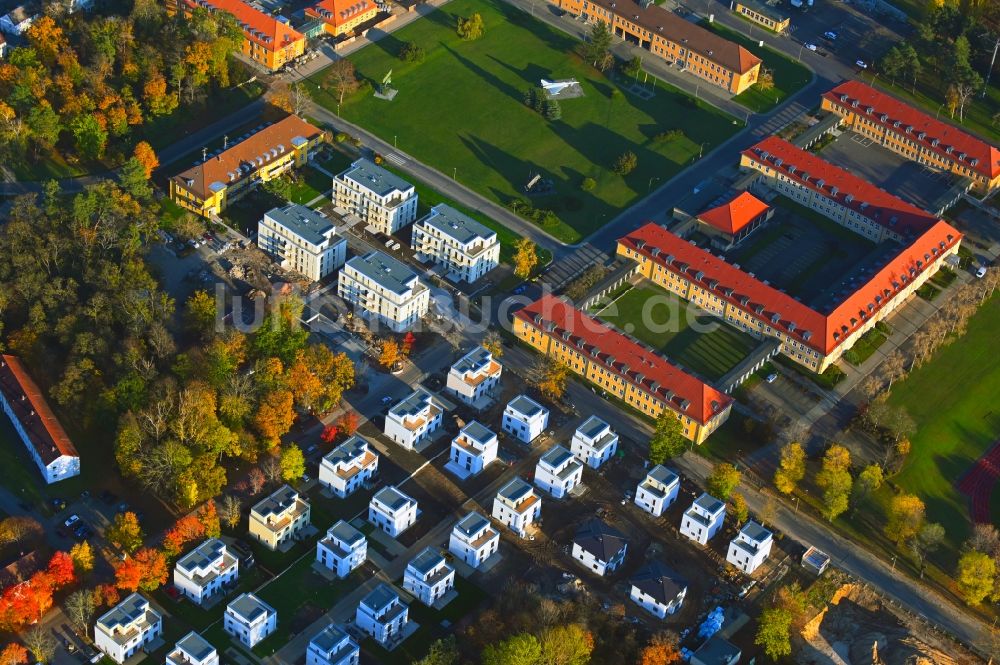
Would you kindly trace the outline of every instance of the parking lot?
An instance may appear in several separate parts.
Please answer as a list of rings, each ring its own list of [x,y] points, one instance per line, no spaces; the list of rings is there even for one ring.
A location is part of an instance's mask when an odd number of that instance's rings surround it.
[[[782,3],[780,10],[788,13],[791,18],[790,33],[794,40],[802,44],[810,43],[817,46],[817,52],[822,55],[835,56],[846,63],[852,63],[859,59],[869,64],[877,61],[892,44],[906,35],[910,30],[906,24],[884,17],[874,17],[841,0],[819,0],[811,7],[804,10],[793,8],[786,2]],[[833,32],[838,36],[835,40],[824,38],[825,32]]]

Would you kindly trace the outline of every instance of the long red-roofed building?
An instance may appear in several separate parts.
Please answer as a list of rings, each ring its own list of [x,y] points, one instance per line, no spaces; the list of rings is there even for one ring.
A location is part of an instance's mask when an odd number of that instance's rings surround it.
[[[560,298],[548,294],[514,314],[513,331],[518,337],[542,353],[564,363],[578,375],[651,417],[656,417],[665,409],[671,410],[679,418],[685,437],[700,444],[727,419],[731,410],[732,398],[674,365],[669,360],[630,337],[583,313]]]
[[[834,362],[877,322],[890,314],[940,268],[946,256],[957,253],[962,234],[945,222],[938,219],[915,239],[907,244],[866,282],[824,314],[703,249],[651,222],[619,239],[617,253],[638,262],[640,273],[654,283],[759,338],[774,337],[780,341],[783,354],[815,372],[822,372]]]
[[[842,117],[842,125],[915,162],[972,179],[977,190],[985,192],[1000,186],[1000,149],[981,139],[951,124],[933,117],[887,94],[859,81],[853,80],[842,83],[822,96],[821,107]]]
[[[0,358],[0,404],[20,437],[28,452],[49,484],[79,475],[80,471],[79,455],[65,431],[52,411],[41,391],[31,378],[26,369],[17,357],[3,354]]]

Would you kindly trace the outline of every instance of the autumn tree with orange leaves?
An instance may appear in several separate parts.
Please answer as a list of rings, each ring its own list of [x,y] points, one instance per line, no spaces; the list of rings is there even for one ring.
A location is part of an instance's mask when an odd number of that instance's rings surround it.
[[[142,141],[135,145],[133,155],[145,169],[147,179],[152,177],[153,170],[159,166],[159,161],[151,145],[148,142]]]
[[[0,652],[0,665],[27,665],[28,661],[28,653],[24,646],[14,642],[10,642]]]
[[[638,665],[668,665],[681,662],[682,657],[674,641],[659,633],[653,637],[648,645],[641,651]]]

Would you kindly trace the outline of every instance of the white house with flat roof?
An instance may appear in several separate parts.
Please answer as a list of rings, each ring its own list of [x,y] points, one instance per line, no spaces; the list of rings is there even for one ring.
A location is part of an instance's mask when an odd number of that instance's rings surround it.
[[[252,593],[244,593],[229,603],[224,614],[224,631],[248,646],[253,647],[275,631],[277,626],[277,611]]]
[[[703,545],[707,543],[723,525],[726,510],[723,502],[703,492],[683,514],[680,530],[681,534]]]
[[[446,204],[440,204],[433,207],[428,214],[413,226],[411,246],[420,262],[433,262],[445,269],[445,276],[452,282],[466,281],[471,284],[499,265],[500,243],[496,233],[477,221]]]
[[[710,638],[690,656],[690,665],[736,665],[742,656],[741,650],[717,634]]]
[[[492,517],[505,525],[522,538],[527,537],[527,528],[541,518],[541,499],[536,493],[533,486],[520,478],[516,477],[500,489],[494,499],[492,511]]]
[[[361,600],[356,611],[355,624],[360,630],[369,635],[380,644],[385,646],[402,638],[405,634],[405,629],[409,619],[408,607],[402,603],[398,594],[392,587],[384,583],[380,584]]]
[[[413,450],[421,443],[429,439],[442,425],[446,406],[428,391],[423,388],[419,388],[391,408],[385,417],[384,433],[388,438],[409,450]]]
[[[249,534],[270,549],[277,550],[281,545],[294,539],[310,525],[310,504],[288,485],[284,485],[269,496],[252,507],[249,520]]]
[[[368,441],[362,437],[355,435],[349,438],[323,457],[319,466],[318,481],[339,497],[346,498],[370,480],[377,472],[379,459]]]
[[[416,522],[418,502],[393,486],[386,486],[379,490],[373,497],[369,505],[368,521],[391,536],[395,538]]]
[[[336,574],[341,579],[346,577],[354,570],[362,565],[367,558],[367,541],[364,534],[344,520],[340,520],[329,528],[325,536],[317,544],[316,561]]]
[[[117,663],[121,664],[145,646],[153,642],[162,635],[162,615],[152,608],[149,601],[137,592],[127,597],[102,616],[97,619],[94,630],[94,642],[96,647]]]
[[[661,465],[657,465],[649,471],[644,479],[638,484],[635,495],[634,502],[637,506],[656,517],[660,517],[665,509],[669,507],[677,498],[680,485],[680,480],[677,474],[671,470]]]
[[[423,604],[430,607],[443,597],[454,587],[455,579],[455,569],[450,566],[441,552],[432,547],[427,547],[409,562],[404,574],[403,588],[414,596]]]
[[[535,471],[535,484],[555,498],[562,498],[582,482],[583,466],[564,446],[556,444],[545,453],[538,460]]]
[[[754,521],[748,521],[731,541],[727,555],[727,561],[740,569],[747,574],[752,574],[766,559],[769,555],[774,537],[770,531]]]
[[[318,281],[343,266],[346,260],[347,248],[347,239],[339,236],[333,223],[317,211],[302,205],[290,204],[282,208],[274,208],[266,213],[258,223],[257,245],[263,251],[275,259],[282,268],[296,272],[313,281]]]
[[[572,438],[570,450],[576,458],[592,468],[596,469],[609,460],[616,452],[619,439],[618,435],[612,430],[609,424],[596,416],[589,416],[576,430]]]
[[[673,614],[681,607],[686,596],[688,585],[687,581],[673,570],[656,561],[652,561],[640,569],[630,580],[630,599],[648,612],[661,619]]]
[[[372,231],[389,235],[416,220],[418,196],[413,185],[370,160],[363,158],[357,160],[347,169],[333,178],[333,198],[336,205],[359,216]]]
[[[360,649],[358,644],[342,629],[334,624],[329,624],[313,637],[310,641],[306,651],[306,665],[357,665],[360,661]]]
[[[473,511],[467,515],[458,522],[452,530],[449,542],[449,551],[471,567],[477,568],[498,550],[500,535],[487,518]]]
[[[599,519],[592,519],[583,523],[577,530],[573,540],[571,554],[574,560],[595,574],[603,576],[616,570],[624,561],[627,550],[627,541],[624,534]]]
[[[463,480],[480,473],[497,458],[498,450],[498,442],[497,435],[489,429],[477,421],[473,420],[463,427],[451,443],[449,462],[445,465],[445,469]]]
[[[383,325],[396,332],[403,332],[415,325],[428,311],[430,292],[417,273],[401,262],[383,252],[373,251],[367,254],[351,258],[338,275],[338,295],[353,306],[366,320],[379,325]]]
[[[183,637],[176,643],[174,649],[166,656],[166,665],[219,665],[220,661],[218,653],[215,647],[193,630]]]
[[[473,349],[451,366],[446,382],[446,390],[464,403],[477,409],[482,410],[491,404],[498,387],[502,371],[502,365],[494,359],[493,354],[482,346]]]
[[[198,605],[222,591],[226,585],[233,583],[238,579],[238,558],[227,551],[225,543],[216,537],[203,542],[176,562],[173,574],[173,583],[178,590]]]
[[[515,397],[507,405],[503,413],[501,429],[525,443],[529,443],[543,433],[548,424],[549,411],[537,402],[524,394]]]

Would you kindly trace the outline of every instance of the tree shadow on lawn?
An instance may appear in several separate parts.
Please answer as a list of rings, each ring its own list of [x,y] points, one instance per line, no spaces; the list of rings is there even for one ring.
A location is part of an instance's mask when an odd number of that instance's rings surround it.
[[[392,33],[380,30],[370,30],[368,36],[374,46],[381,50],[393,58],[399,59],[402,48],[407,42],[402,41]],[[381,83],[380,79],[375,83]]]
[[[536,64],[529,65],[523,69],[519,69],[505,62],[490,54],[486,56],[521,79],[531,86],[539,86],[541,78],[552,79],[557,78],[557,75],[553,74],[553,70],[548,69]]]
[[[549,25],[517,8],[504,2],[495,2],[491,0],[481,0],[481,4],[501,15],[503,22],[517,26],[529,32],[543,42],[545,46],[557,50],[568,50],[576,47],[581,43],[574,38],[549,26]],[[464,18],[478,11],[479,7],[471,7],[469,13],[465,14],[454,11],[454,5],[430,13],[419,20],[434,23],[452,30],[456,32],[458,17]],[[492,23],[493,17],[488,14],[484,17],[486,36],[493,30],[502,27]]]
[[[456,60],[489,84],[507,96],[515,100],[519,101],[523,100],[524,90],[519,90],[460,54],[446,44],[442,43],[441,47],[450,53]]]

